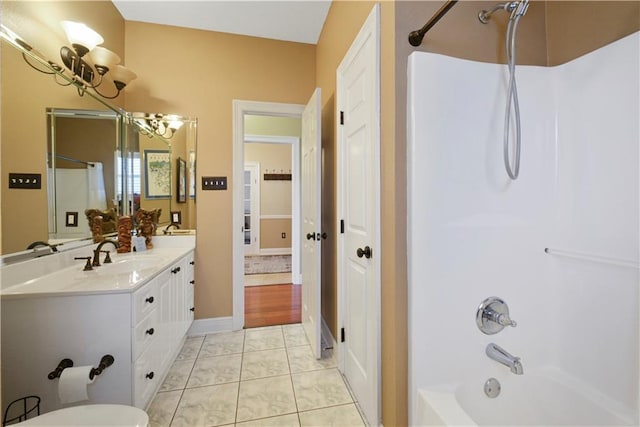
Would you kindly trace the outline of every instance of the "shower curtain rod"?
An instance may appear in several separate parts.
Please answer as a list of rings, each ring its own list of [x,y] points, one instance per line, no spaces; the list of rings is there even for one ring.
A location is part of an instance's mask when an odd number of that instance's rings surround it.
[[[58,158],[67,161],[77,163],[84,164],[91,167],[95,167],[96,166],[92,163],[87,162],[80,160],[72,158],[58,154],[56,154],[56,158]]]
[[[429,20],[421,29],[410,32],[408,39],[410,44],[415,47],[420,46],[425,34],[453,7],[458,0],[448,0]]]

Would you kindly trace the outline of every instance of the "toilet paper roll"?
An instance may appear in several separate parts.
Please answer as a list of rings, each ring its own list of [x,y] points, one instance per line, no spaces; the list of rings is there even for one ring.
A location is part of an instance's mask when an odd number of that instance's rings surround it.
[[[73,367],[64,369],[60,376],[58,387],[58,392],[60,400],[62,404],[71,403],[88,400],[87,386],[95,381],[89,378],[90,372],[93,367],[91,366],[81,366],[79,367]]]

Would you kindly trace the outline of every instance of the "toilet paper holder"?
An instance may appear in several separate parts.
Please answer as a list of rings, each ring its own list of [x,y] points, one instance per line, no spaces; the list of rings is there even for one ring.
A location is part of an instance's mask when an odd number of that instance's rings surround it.
[[[91,369],[89,376],[89,377],[92,381],[94,377],[101,374],[103,370],[110,366],[114,363],[114,357],[111,355],[107,354],[102,357],[100,362],[97,368],[95,368]]]
[[[97,368],[92,368],[89,375],[89,379],[92,380],[96,375],[100,375],[102,371],[113,364],[115,359],[112,355],[107,354],[102,357],[100,362]],[[74,366],[74,362],[70,359],[66,358],[61,360],[55,370],[48,374],[48,378],[52,380],[56,378],[59,378],[63,370]]]
[[[54,378],[59,378],[62,372],[65,368],[73,367],[74,363],[71,359],[66,358],[61,360],[55,370],[49,373],[48,375],[48,379],[51,380],[56,379]]]

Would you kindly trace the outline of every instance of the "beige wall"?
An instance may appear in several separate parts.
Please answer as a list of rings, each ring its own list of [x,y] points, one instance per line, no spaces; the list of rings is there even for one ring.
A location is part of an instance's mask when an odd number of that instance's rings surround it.
[[[126,109],[133,111],[158,111],[198,117],[197,175],[199,184],[200,176],[228,176],[228,191],[198,191],[196,204],[198,234],[196,254],[196,318],[226,317],[232,315],[232,190],[234,185],[243,185],[232,181],[232,99],[305,104],[313,91],[315,79],[315,46],[311,45],[134,22],[126,22],[126,61],[138,75],[137,85],[127,94]]]
[[[86,119],[62,117],[57,117],[55,121],[56,131],[56,154],[87,162],[101,162],[103,166],[103,175],[108,209],[114,207],[113,200],[115,196],[115,186],[114,153],[117,143],[117,136],[116,121],[111,119]],[[69,169],[82,168],[87,168],[87,165],[56,159],[56,167]],[[79,217],[84,220],[84,212],[79,212]]]
[[[285,136],[300,137],[301,133],[301,118],[282,117],[269,116],[245,115],[245,134],[252,135],[275,136]]]
[[[272,181],[264,179],[264,173],[286,174],[290,174],[292,166],[292,146],[288,144],[245,143],[245,162],[256,162],[260,164],[260,215],[292,215],[292,181],[278,180]]]
[[[282,249],[291,248],[291,237],[292,223],[291,219],[283,218],[276,218],[272,219],[261,219],[260,224],[260,249]],[[285,233],[285,238],[282,238],[282,233]]]
[[[39,73],[28,66],[15,48],[2,41],[0,54],[1,68],[1,120],[0,139],[2,144],[0,153],[2,174],[0,178],[2,210],[1,253],[9,253],[24,249],[32,241],[48,239],[46,185],[40,190],[8,190],[7,180],[9,172],[39,173],[46,178],[46,159],[47,125],[45,112],[48,107],[105,110],[103,106],[88,97],[79,97],[74,89],[55,85],[52,76]],[[59,22],[64,19],[82,21],[96,30],[105,38],[105,46],[123,56],[124,46],[124,21],[111,2],[66,1],[44,2],[2,1],[2,23],[12,29],[51,60],[59,62],[59,47],[68,43]]]
[[[292,180],[277,180],[273,181],[264,179],[265,173],[291,173],[292,161],[292,146],[288,144],[245,143],[245,162],[257,162],[260,166],[260,216],[289,216],[289,218],[260,218],[260,249],[277,248],[291,248],[292,212]],[[268,130],[263,126],[245,127],[246,133],[255,134],[247,130],[252,129],[262,132]],[[297,121],[298,135],[292,136],[299,136],[300,119],[289,119],[287,123],[294,123],[293,127],[289,126],[293,131]],[[282,131],[287,131],[281,126],[276,126],[273,130]],[[275,117],[268,117],[270,122]],[[280,236],[286,232],[284,239]]]
[[[546,2],[547,7],[546,22],[548,50],[548,65],[552,66],[564,63],[608,44],[623,37],[640,30],[640,1],[550,1]]]

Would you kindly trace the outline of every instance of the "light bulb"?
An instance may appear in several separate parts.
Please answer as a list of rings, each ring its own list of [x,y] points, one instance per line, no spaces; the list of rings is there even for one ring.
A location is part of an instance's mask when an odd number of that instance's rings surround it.
[[[76,50],[79,56],[81,57],[98,45],[104,42],[102,36],[85,24],[71,21],[62,21],[61,24],[66,34],[69,41]]]

